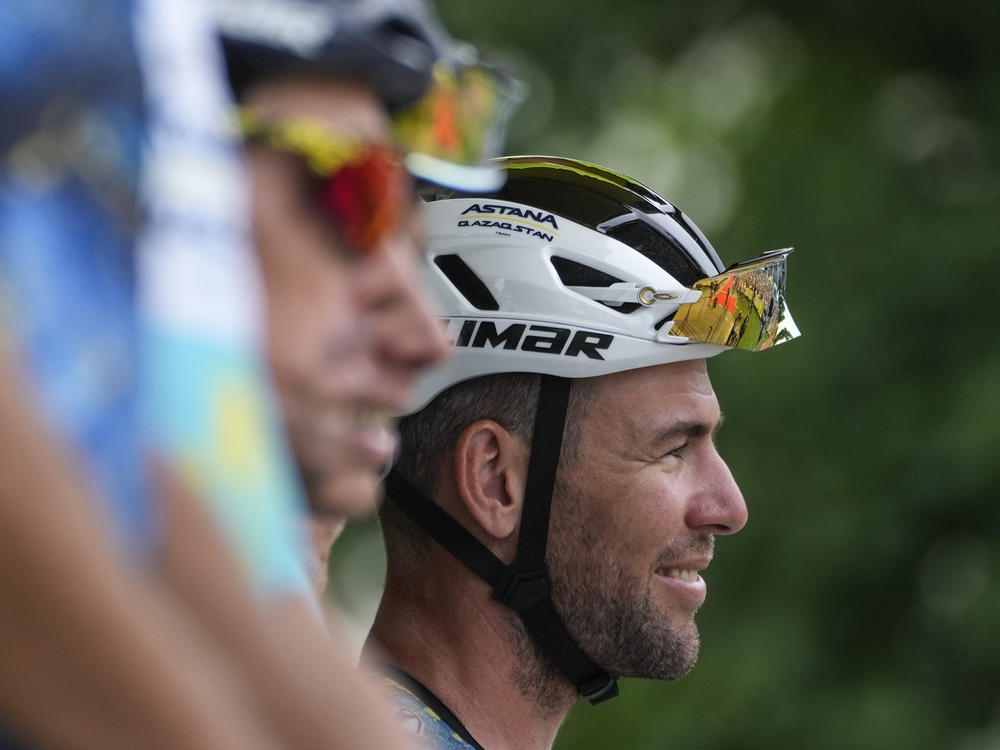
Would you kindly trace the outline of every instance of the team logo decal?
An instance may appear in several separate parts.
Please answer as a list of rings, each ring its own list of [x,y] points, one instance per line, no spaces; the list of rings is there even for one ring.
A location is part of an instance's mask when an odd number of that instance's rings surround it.
[[[476,204],[470,206],[463,211],[457,225],[459,227],[478,227],[492,229],[500,236],[524,235],[552,242],[558,233],[558,224],[554,215],[543,211],[500,204]]]
[[[448,329],[452,336],[451,344],[457,347],[502,349],[577,357],[581,355],[590,359],[605,360],[601,352],[609,349],[614,340],[613,335],[582,329],[574,329],[557,326],[470,319],[448,319]]]

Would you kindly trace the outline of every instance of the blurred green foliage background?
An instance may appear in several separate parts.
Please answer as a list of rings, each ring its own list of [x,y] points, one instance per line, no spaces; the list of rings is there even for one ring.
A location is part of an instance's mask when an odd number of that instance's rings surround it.
[[[618,169],[663,192],[702,227],[727,263],[792,244],[788,298],[804,338],[763,355],[728,354],[709,366],[728,421],[719,442],[749,502],[751,519],[743,533],[721,540],[709,576],[710,596],[700,616],[703,655],[693,673],[674,684],[626,681],[621,698],[596,708],[581,704],[570,714],[556,748],[701,749],[800,747],[821,750],[883,748],[989,750],[1000,748],[1000,407],[1000,261],[1000,4],[979,0],[950,2],[700,2],[439,0],[439,8],[453,34],[510,63],[532,90],[513,122],[508,152],[571,155]],[[373,523],[362,523],[341,540],[331,563],[334,593],[364,626],[380,591],[381,551]]]

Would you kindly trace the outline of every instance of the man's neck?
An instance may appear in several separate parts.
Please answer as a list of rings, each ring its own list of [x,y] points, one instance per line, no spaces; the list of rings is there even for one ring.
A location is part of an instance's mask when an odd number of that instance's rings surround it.
[[[366,657],[386,659],[424,685],[442,701],[486,750],[550,750],[562,720],[578,698],[571,685],[539,664],[534,648],[526,647],[509,610],[492,600],[479,580],[466,580],[473,590],[467,597],[456,595],[456,587],[449,588],[448,604],[440,600],[432,607],[411,603],[388,588],[380,606],[366,650]]]

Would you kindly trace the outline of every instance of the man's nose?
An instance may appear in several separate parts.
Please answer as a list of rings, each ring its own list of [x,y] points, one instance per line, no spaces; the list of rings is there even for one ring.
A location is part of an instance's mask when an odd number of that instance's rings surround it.
[[[714,448],[703,471],[703,486],[696,499],[688,509],[687,520],[688,527],[703,529],[715,534],[732,534],[743,528],[748,518],[748,510],[742,493],[726,463]]]
[[[405,236],[387,240],[377,252],[377,258],[368,280],[367,308],[371,316],[380,356],[397,367],[416,372],[445,357],[448,351],[444,328],[438,319],[435,309],[422,284],[416,261],[418,252],[410,239]]]

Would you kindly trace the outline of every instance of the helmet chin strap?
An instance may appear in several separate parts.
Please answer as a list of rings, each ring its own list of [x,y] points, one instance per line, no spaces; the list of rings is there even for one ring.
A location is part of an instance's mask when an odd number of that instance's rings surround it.
[[[514,609],[522,620],[527,631],[543,653],[575,687],[580,695],[595,705],[618,695],[618,682],[582,651],[569,634],[551,599],[551,585],[546,556],[551,499],[560,455],[571,380],[542,374],[516,556],[508,566],[439,506],[422,494],[393,470],[386,479],[387,499],[393,502],[432,538],[492,587],[494,599]]]

